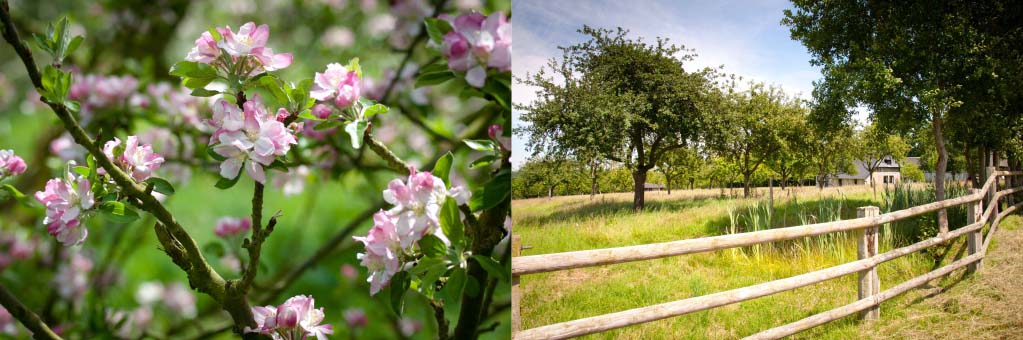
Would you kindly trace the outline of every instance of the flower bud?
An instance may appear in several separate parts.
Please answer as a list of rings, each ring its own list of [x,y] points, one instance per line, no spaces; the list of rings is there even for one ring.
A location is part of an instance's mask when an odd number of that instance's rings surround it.
[[[283,304],[278,307],[276,319],[276,323],[277,327],[282,328],[295,328],[298,324],[298,314],[296,310],[287,304]]]

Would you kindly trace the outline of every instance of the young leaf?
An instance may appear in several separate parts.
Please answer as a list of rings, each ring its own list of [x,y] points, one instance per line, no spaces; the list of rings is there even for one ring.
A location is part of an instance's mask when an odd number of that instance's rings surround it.
[[[8,192],[11,197],[12,197],[21,204],[25,206],[32,207],[34,202],[25,195],[17,189],[9,184],[4,184],[6,185],[0,186],[0,191],[4,191]]]
[[[232,179],[222,178],[221,177],[215,185],[215,186],[220,189],[228,189],[234,186],[239,180],[241,176],[241,172],[239,172],[239,174]]]
[[[199,97],[210,97],[216,95],[221,93],[218,91],[208,90],[204,88],[196,88],[190,93],[192,96]],[[188,79],[192,79],[194,78],[190,78]]]
[[[502,280],[506,282],[510,280],[509,273],[505,272],[500,264],[496,261],[490,257],[479,255],[474,255],[470,257],[481,265],[492,277],[500,278]]]
[[[72,168],[72,172],[76,173],[85,177],[88,178],[90,174],[90,170],[88,167],[84,166],[76,166]]]
[[[438,177],[446,183],[448,187],[450,187],[449,176],[453,160],[453,156],[451,152],[448,152],[438,159],[433,168],[431,172],[433,175]]]
[[[475,160],[470,164],[469,168],[474,169],[487,166],[494,162],[498,158],[493,155],[486,155]]]
[[[175,191],[172,185],[167,180],[157,177],[151,177],[145,181],[146,184],[153,183],[153,190],[162,194],[167,195],[172,195]]]
[[[477,151],[490,152],[495,152],[498,148],[497,144],[491,140],[465,140],[464,143],[472,149]]]
[[[492,208],[507,198],[510,193],[511,181],[511,176],[509,171],[502,171],[488,182],[483,189],[474,192],[470,200],[470,206],[473,211],[479,211]]]
[[[427,18],[424,22],[427,32],[429,36],[432,41],[439,45],[443,42],[443,36],[449,32],[453,29],[451,25],[448,21],[442,19],[434,18]]]
[[[172,75],[182,77],[187,77],[190,73],[195,71],[198,67],[198,63],[189,61],[181,61],[174,64],[169,71],[169,74]]]
[[[433,258],[443,258],[446,253],[447,248],[443,242],[436,236],[432,235],[426,235],[420,239],[419,244],[420,248],[424,254],[428,257]]]
[[[440,291],[438,297],[444,300],[445,305],[455,305],[455,302],[460,299],[466,282],[466,273],[464,268],[456,267],[448,277],[447,281]]]
[[[206,151],[209,156],[215,160],[220,161],[225,161],[227,158],[215,152],[213,146],[208,146],[207,148],[206,146]]]
[[[313,129],[316,131],[319,131],[334,128],[341,125],[342,123],[341,121],[337,120],[331,120],[329,121],[325,121],[316,125]]]
[[[368,118],[373,116],[379,114],[385,113],[389,111],[388,107],[382,104],[375,104],[364,108],[362,114],[364,118]]]
[[[402,315],[404,303],[403,299],[405,292],[409,289],[410,281],[407,272],[402,271],[397,273],[393,276],[387,289],[389,292],[390,303],[392,310],[396,315],[400,316]]]
[[[138,213],[132,208],[121,202],[115,201],[108,201],[101,204],[100,209],[104,214],[106,218],[114,222],[121,223],[129,223],[138,219],[139,217]]]
[[[424,86],[428,86],[440,84],[454,78],[454,74],[450,71],[439,71],[441,72],[424,73],[420,73],[417,77],[414,84],[414,88],[419,88]]]
[[[445,201],[441,208],[439,219],[442,230],[451,242],[453,247],[457,247],[464,244],[464,226],[456,203],[454,199],[449,197]]]
[[[350,135],[352,147],[355,149],[359,149],[361,147],[363,140],[363,135],[369,124],[365,121],[359,120],[357,121],[353,121],[345,125],[345,131]]]

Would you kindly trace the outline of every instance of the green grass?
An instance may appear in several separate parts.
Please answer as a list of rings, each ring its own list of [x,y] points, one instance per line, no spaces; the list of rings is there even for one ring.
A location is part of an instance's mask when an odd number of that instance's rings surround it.
[[[856,260],[856,238],[852,235],[834,235],[804,240],[795,240],[765,247],[755,254],[750,248],[739,251],[722,251],[525,276],[521,278],[523,329],[530,328],[719,292],[800,274]],[[532,247],[523,251],[523,255],[530,255],[661,242],[754,230],[830,220],[840,216],[844,219],[855,217],[856,206],[881,205],[868,190],[826,189],[822,195],[815,190],[802,190],[791,198],[777,195],[770,223],[750,220],[765,217],[767,209],[753,201],[711,198],[677,199],[685,193],[670,196],[660,193],[649,194],[647,209],[641,213],[631,212],[631,194],[609,194],[592,201],[585,196],[522,200],[513,202],[513,224],[524,245]],[[739,338],[856,301],[856,274],[794,290],[710,310],[619,329],[588,337],[633,339],[670,338],[703,339]],[[934,257],[923,254],[913,254],[878,266],[882,290],[928,271],[934,266]],[[859,338],[859,324],[853,316],[798,334],[795,338],[834,339]],[[897,316],[905,312],[901,297],[882,304],[883,316]],[[963,243],[960,239],[954,247],[942,248],[955,254]],[[884,252],[893,246],[889,244],[880,246]]]

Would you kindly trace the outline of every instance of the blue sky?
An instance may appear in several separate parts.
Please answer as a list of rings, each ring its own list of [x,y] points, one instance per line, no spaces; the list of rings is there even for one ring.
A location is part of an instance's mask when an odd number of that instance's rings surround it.
[[[674,43],[693,49],[698,56],[686,66],[688,70],[724,65],[724,72],[779,86],[791,94],[801,93],[802,97],[809,99],[813,87],[812,82],[820,77],[820,68],[809,65],[810,55],[800,43],[790,39],[790,32],[780,22],[783,17],[783,10],[792,6],[788,1],[664,1],[642,0],[619,1],[605,0],[590,1],[568,0],[514,0],[512,13],[514,34],[513,73],[515,77],[522,77],[539,69],[549,59],[561,55],[558,46],[567,46],[584,41],[585,37],[575,31],[585,25],[613,29],[619,26],[629,30],[632,37],[643,37],[645,41],[654,41],[656,37],[667,37]],[[513,84],[513,102],[528,103],[535,98],[534,89],[520,84]],[[513,164],[519,165],[529,156],[525,148],[525,139],[517,136],[513,139]],[[513,111],[514,125],[519,126],[519,112]]]

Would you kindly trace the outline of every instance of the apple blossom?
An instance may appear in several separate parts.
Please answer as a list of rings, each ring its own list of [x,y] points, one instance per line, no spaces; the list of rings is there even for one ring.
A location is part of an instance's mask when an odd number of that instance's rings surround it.
[[[19,333],[18,329],[18,322],[14,318],[4,307],[0,306],[0,333],[5,334],[9,336],[14,336]]]
[[[407,248],[427,234],[432,233],[448,244],[447,238],[439,228],[439,214],[440,208],[446,198],[452,195],[453,190],[459,200],[468,201],[468,191],[455,186],[450,192],[446,187],[445,183],[438,177],[434,176],[429,172],[417,172],[411,168],[411,174],[406,182],[396,179],[390,182],[387,189],[383,191],[383,197],[386,202],[395,206],[387,212],[396,219],[397,232],[401,241],[402,248]]]
[[[65,179],[55,178],[48,181],[44,191],[36,192],[35,198],[46,207],[46,217],[44,221],[50,234],[57,238],[64,246],[79,245],[84,241],[87,235],[87,231],[81,220],[84,214],[94,206],[95,202],[89,180],[83,176],[77,176],[69,172]]]
[[[398,320],[398,325],[401,332],[405,337],[410,337],[422,329],[422,323],[418,320],[407,317],[403,317]]]
[[[347,324],[350,328],[358,328],[365,327],[368,323],[368,319],[365,313],[362,309],[358,308],[351,308],[346,310],[345,310],[343,315],[345,320]]]
[[[272,181],[274,186],[281,189],[285,197],[295,196],[296,195],[301,194],[305,187],[307,177],[310,173],[310,168],[302,164],[301,166],[290,168],[288,172],[275,177]]]
[[[369,278],[367,280],[370,284],[370,294],[374,295],[390,282],[391,277],[401,269],[400,256],[402,249],[393,218],[382,210],[373,216],[374,225],[366,237],[352,237],[357,241],[364,243],[366,253],[357,253],[357,257],[370,272]]]
[[[79,252],[73,252],[70,256],[68,263],[61,264],[53,278],[53,284],[56,286],[58,294],[65,299],[77,300],[83,297],[90,287],[89,276],[93,268],[93,261]]]
[[[231,179],[237,177],[244,165],[246,173],[259,183],[266,183],[264,167],[271,165],[278,156],[283,156],[289,151],[292,144],[297,144],[297,140],[293,132],[284,126],[275,115],[268,113],[257,95],[244,103],[242,111],[222,98],[215,103],[213,119],[209,123],[216,129],[211,140],[214,152],[226,159],[221,163],[220,172],[222,177]]]
[[[192,318],[197,315],[196,304],[196,298],[190,289],[180,282],[175,282],[167,285],[163,293],[164,297],[163,301],[165,306],[171,311],[184,318]]]
[[[251,228],[251,220],[247,217],[242,218],[222,217],[217,222],[214,232],[219,237],[225,238],[244,233]]]
[[[257,325],[255,328],[246,327],[245,331],[249,333],[256,332],[269,335],[274,339],[291,340],[305,339],[310,336],[321,340],[326,339],[328,334],[333,334],[333,325],[321,325],[324,318],[323,308],[316,309],[314,305],[314,299],[308,296],[300,295],[288,299],[285,303],[278,306],[258,306],[251,309]]]
[[[65,132],[59,137],[55,139],[50,143],[49,148],[51,152],[61,159],[65,161],[79,160],[83,159],[86,152],[86,150],[75,142],[69,133]]]
[[[353,265],[345,263],[347,264],[343,264],[340,268],[340,272],[342,276],[348,279],[353,279],[357,278],[358,274],[358,271]]]
[[[14,154],[13,150],[0,150],[0,179],[10,176],[18,175],[25,172],[26,168],[26,164],[22,158]]]
[[[88,120],[96,109],[115,108],[128,104],[130,99],[136,94],[139,83],[138,79],[130,75],[117,76],[94,75],[90,74],[77,77],[69,89],[68,98],[80,102],[80,110],[83,115],[83,120]]]
[[[482,88],[486,79],[487,68],[493,68],[503,72],[511,71],[512,27],[502,12],[494,12],[488,18],[477,12],[473,12],[456,17],[451,21],[453,30],[444,35],[441,45],[442,52],[448,59],[448,67],[453,70],[466,72],[465,79],[471,86]]]
[[[116,137],[104,144],[103,150],[104,154],[116,165],[127,172],[137,181],[142,182],[149,178],[160,166],[164,162],[164,158],[159,154],[154,153],[150,144],[139,144],[139,140],[137,136],[127,137],[123,151],[119,156],[115,154],[122,141]]]
[[[360,79],[357,70],[350,70],[341,64],[335,63],[327,64],[327,69],[322,73],[316,72],[314,76],[314,83],[309,96],[320,101],[327,101],[333,99],[335,105],[339,108],[343,109],[349,107],[360,98],[361,90]]]
[[[227,70],[238,71],[238,75],[253,76],[258,74],[282,69],[288,67],[293,61],[292,53],[274,53],[273,49],[265,45],[269,36],[269,28],[265,24],[257,26],[252,21],[242,25],[237,32],[232,31],[230,26],[215,28],[221,37],[219,41],[209,32],[203,32],[194,43],[195,47],[184,57],[188,61],[207,64]],[[240,63],[242,67],[234,67]]]

